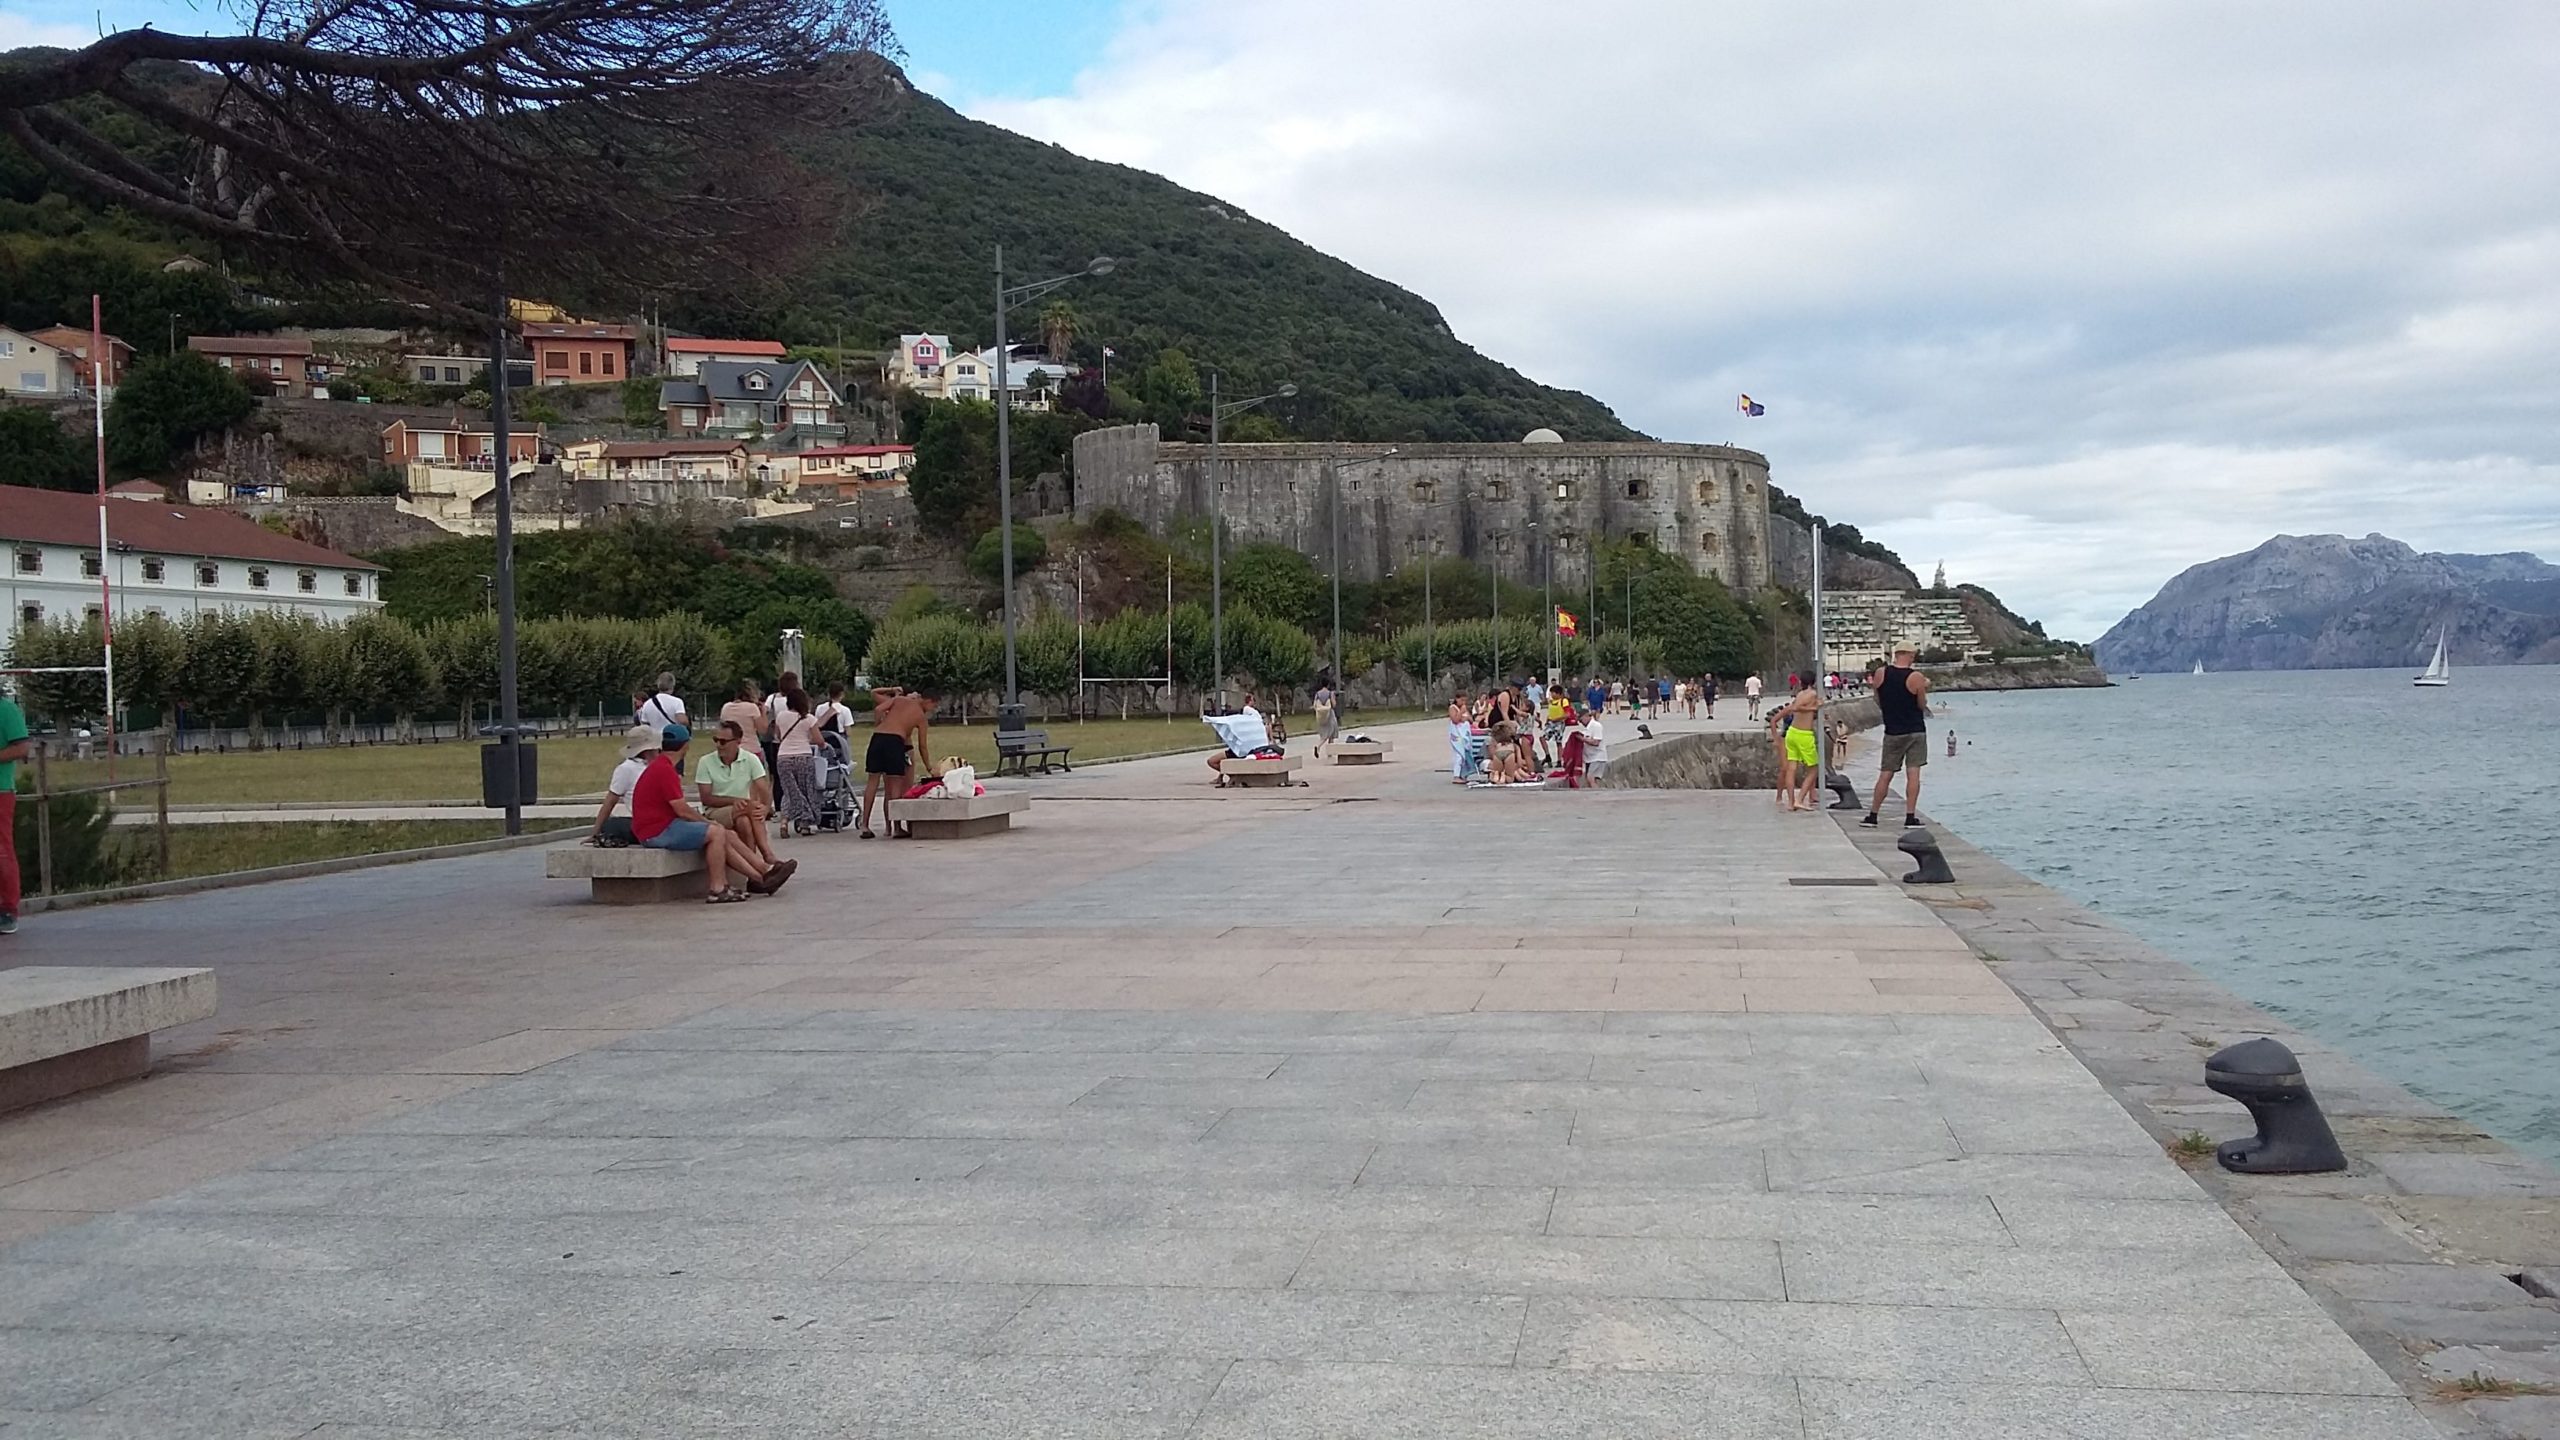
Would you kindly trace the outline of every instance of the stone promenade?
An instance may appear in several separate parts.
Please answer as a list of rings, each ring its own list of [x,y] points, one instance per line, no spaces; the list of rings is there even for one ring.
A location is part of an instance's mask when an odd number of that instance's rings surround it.
[[[949,845],[816,838],[785,895],[747,907],[593,908],[523,851],[33,918],[0,955],[8,964],[213,964],[224,994],[217,1020],[167,1037],[156,1076],[0,1122],[0,1437],[1026,1437],[1792,1440],[2420,1440],[2432,1431],[2381,1372],[1924,905],[1884,883],[1828,816],[1780,815],[1758,794],[1459,791],[1435,770],[1437,728],[1405,727],[1386,767],[1310,766],[1306,790],[1212,792],[1197,758],[1136,762],[1029,782],[1036,806],[1012,834]]]

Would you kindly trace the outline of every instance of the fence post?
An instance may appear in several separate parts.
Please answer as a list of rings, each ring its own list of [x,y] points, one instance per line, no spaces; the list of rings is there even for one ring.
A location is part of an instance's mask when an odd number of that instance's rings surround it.
[[[49,780],[47,763],[48,745],[40,740],[33,748],[36,782],[37,817],[38,821],[39,895],[50,897],[53,892],[53,877]]]
[[[155,783],[157,844],[159,866],[158,879],[170,879],[170,836],[168,791],[170,740],[170,731],[165,725],[156,732],[155,759]]]

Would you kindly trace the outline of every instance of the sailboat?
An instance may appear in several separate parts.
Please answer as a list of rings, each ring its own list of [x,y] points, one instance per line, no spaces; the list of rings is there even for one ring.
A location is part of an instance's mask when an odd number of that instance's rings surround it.
[[[2205,668],[2199,658],[2194,663],[2191,673],[2194,675],[2202,675],[2206,673]]]
[[[2446,647],[2446,631],[2440,627],[2439,635],[2431,661],[2423,674],[2413,679],[2413,684],[2422,687],[2442,687],[2450,684],[2450,671]]]

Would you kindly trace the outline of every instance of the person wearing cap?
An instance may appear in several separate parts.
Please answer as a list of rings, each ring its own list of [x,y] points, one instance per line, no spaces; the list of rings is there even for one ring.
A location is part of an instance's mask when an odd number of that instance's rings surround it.
[[[709,903],[737,903],[752,893],[776,893],[797,869],[797,861],[786,860],[770,868],[731,831],[714,825],[685,799],[681,763],[690,739],[690,729],[678,723],[663,727],[659,753],[648,762],[632,793],[632,824],[636,841],[648,848],[705,854]]]
[[[646,767],[648,757],[657,750],[661,739],[659,730],[647,725],[635,724],[626,731],[623,739],[622,758],[610,775],[605,796],[585,844],[598,846],[609,835],[622,844],[634,843],[630,819],[614,817],[617,808],[630,802],[633,790]]]

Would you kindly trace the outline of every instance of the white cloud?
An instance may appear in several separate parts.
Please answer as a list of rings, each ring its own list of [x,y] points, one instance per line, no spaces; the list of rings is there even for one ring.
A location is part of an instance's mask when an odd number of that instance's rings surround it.
[[[1209,191],[1439,303],[1462,338],[1540,379],[1592,391],[1651,433],[1766,449],[1782,483],[1926,567],[1940,557],[2062,633],[2093,634],[2183,566],[2290,529],[2382,530],[2428,548],[2560,550],[2560,446],[2549,424],[2548,377],[2560,373],[2560,177],[2540,155],[2560,120],[2560,8],[2525,0],[2411,10],[2382,0],[2290,0],[2239,9],[2197,0],[2056,0],[2052,4],[1636,0],[1564,8],[1529,0],[1163,0],[1140,11],[1065,95],[976,106],[980,117]],[[1740,389],[1772,406],[1759,422],[1731,415]]]
[[[0,52],[31,46],[44,46],[70,49],[85,46],[97,37],[96,27],[44,21],[13,11],[0,10]]]

